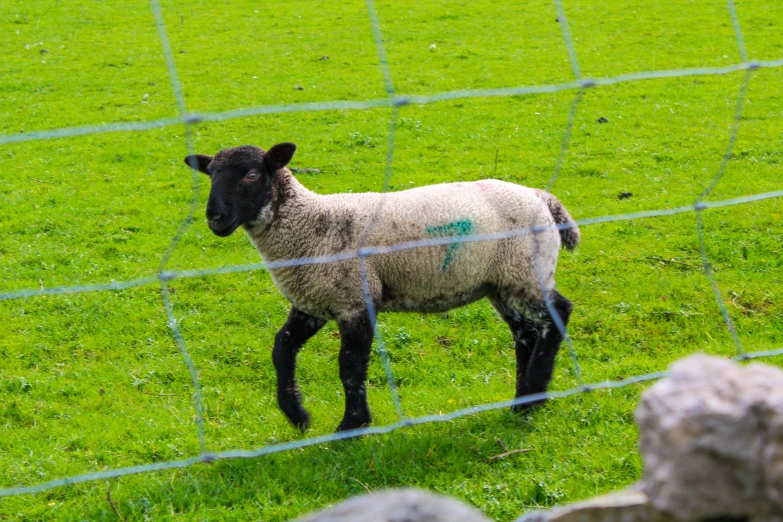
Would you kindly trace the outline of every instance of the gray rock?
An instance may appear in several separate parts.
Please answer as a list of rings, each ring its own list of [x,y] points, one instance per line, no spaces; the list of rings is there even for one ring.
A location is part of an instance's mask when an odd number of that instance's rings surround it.
[[[520,518],[516,522],[675,522],[673,518],[653,508],[641,487],[637,487],[598,497],[566,506],[558,507],[548,511],[530,513]]]
[[[491,522],[476,510],[453,499],[414,489],[402,489],[357,496],[325,510],[302,518],[297,522]]]
[[[724,359],[700,355],[687,358],[673,365],[669,377],[657,383],[644,393],[637,414],[645,471],[644,490],[655,509],[671,514],[677,521],[688,522],[723,518],[748,519],[767,522],[782,521],[783,505],[783,372],[769,366],[754,364],[744,367]]]

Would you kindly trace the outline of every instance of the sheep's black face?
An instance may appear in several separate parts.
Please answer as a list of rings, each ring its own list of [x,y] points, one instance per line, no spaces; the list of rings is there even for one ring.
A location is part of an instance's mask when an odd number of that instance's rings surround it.
[[[255,220],[267,209],[272,201],[277,171],[287,165],[293,155],[296,148],[293,143],[284,143],[273,146],[268,152],[253,146],[244,146],[223,150],[213,157],[202,155],[193,155],[185,158],[186,164],[210,176],[211,180],[211,188],[206,211],[206,215],[210,229],[217,235],[223,237],[230,235],[240,226]]]

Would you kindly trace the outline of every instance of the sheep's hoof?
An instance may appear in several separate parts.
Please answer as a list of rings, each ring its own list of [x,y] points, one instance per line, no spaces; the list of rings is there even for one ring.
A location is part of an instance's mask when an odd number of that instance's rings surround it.
[[[541,399],[536,401],[513,405],[511,408],[511,412],[519,414],[523,414],[531,412],[543,406],[547,401],[546,399]]]
[[[304,432],[308,430],[310,426],[310,422],[309,417],[308,415],[304,420],[301,420],[293,423],[296,428],[302,432]]]
[[[337,428],[335,432],[341,432],[348,431],[365,427],[369,426],[371,423],[371,419],[360,419],[352,418],[350,419],[344,419]]]
[[[310,426],[310,416],[306,411],[302,410],[294,415],[287,415],[288,418],[292,425],[302,432],[306,431]]]

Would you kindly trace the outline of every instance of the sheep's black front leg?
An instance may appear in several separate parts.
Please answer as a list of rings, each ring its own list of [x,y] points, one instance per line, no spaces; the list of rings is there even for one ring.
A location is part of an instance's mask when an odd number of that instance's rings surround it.
[[[297,354],[303,344],[323,327],[326,320],[312,316],[292,307],[286,322],[276,335],[273,353],[273,361],[277,374],[277,394],[279,406],[289,419],[298,428],[305,431],[309,426],[309,415],[302,405],[300,392],[295,378],[296,358]]]
[[[348,320],[338,320],[338,325],[341,337],[341,347],[339,356],[340,376],[345,392],[345,414],[336,431],[349,430],[369,425],[371,421],[371,417],[366,394],[366,385],[367,373],[373,336],[373,328],[368,314],[365,312]]]
[[[556,357],[561,343],[564,337],[546,306],[542,302],[543,312],[537,342],[527,365],[525,380],[527,385],[522,394],[517,389],[517,397],[545,392],[552,377]],[[551,295],[551,300],[554,310],[558,315],[564,327],[567,325],[573,308],[572,302],[555,290]],[[547,399],[543,399],[517,406],[514,411],[524,411],[544,403]]]

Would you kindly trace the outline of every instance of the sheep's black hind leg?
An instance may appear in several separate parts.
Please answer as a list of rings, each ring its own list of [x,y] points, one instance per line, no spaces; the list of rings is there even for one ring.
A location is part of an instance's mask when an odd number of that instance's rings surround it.
[[[508,323],[515,341],[515,346],[517,367],[516,398],[539,393],[545,392],[553,374],[555,359],[563,337],[547,307],[545,302],[526,303],[522,306],[498,299],[492,299],[493,304],[503,319]],[[572,302],[554,290],[550,296],[552,307],[559,316],[563,326],[567,325],[572,309]],[[516,405],[511,409],[517,413],[545,403],[545,398],[533,402]]]
[[[539,323],[539,333],[535,348],[527,365],[526,378],[527,387],[523,395],[528,395],[542,393],[546,391],[554,370],[555,359],[564,336],[545,303],[540,303],[541,311]],[[559,317],[563,327],[567,326],[573,307],[572,302],[558,292],[554,290],[550,296],[553,310]],[[525,411],[546,402],[546,398],[517,406],[514,411]]]
[[[325,324],[326,320],[312,316],[292,307],[286,322],[276,335],[273,353],[273,361],[277,374],[277,390],[278,404],[288,418],[297,428],[304,430],[309,427],[309,415],[302,405],[301,396],[295,377],[296,357],[298,352],[305,342],[318,332]]]
[[[345,414],[336,431],[349,430],[369,425],[371,421],[371,417],[366,394],[366,380],[373,336],[373,328],[368,314],[364,312],[359,315],[348,320],[337,320],[341,336],[341,347],[339,357],[340,377],[344,387],[345,395]]]
[[[509,326],[514,340],[516,359],[516,392],[515,397],[520,397],[528,394],[527,372],[529,363],[539,335],[539,327],[537,323],[529,319],[517,309],[512,306],[508,302],[495,298],[490,298],[491,302],[501,317]]]

